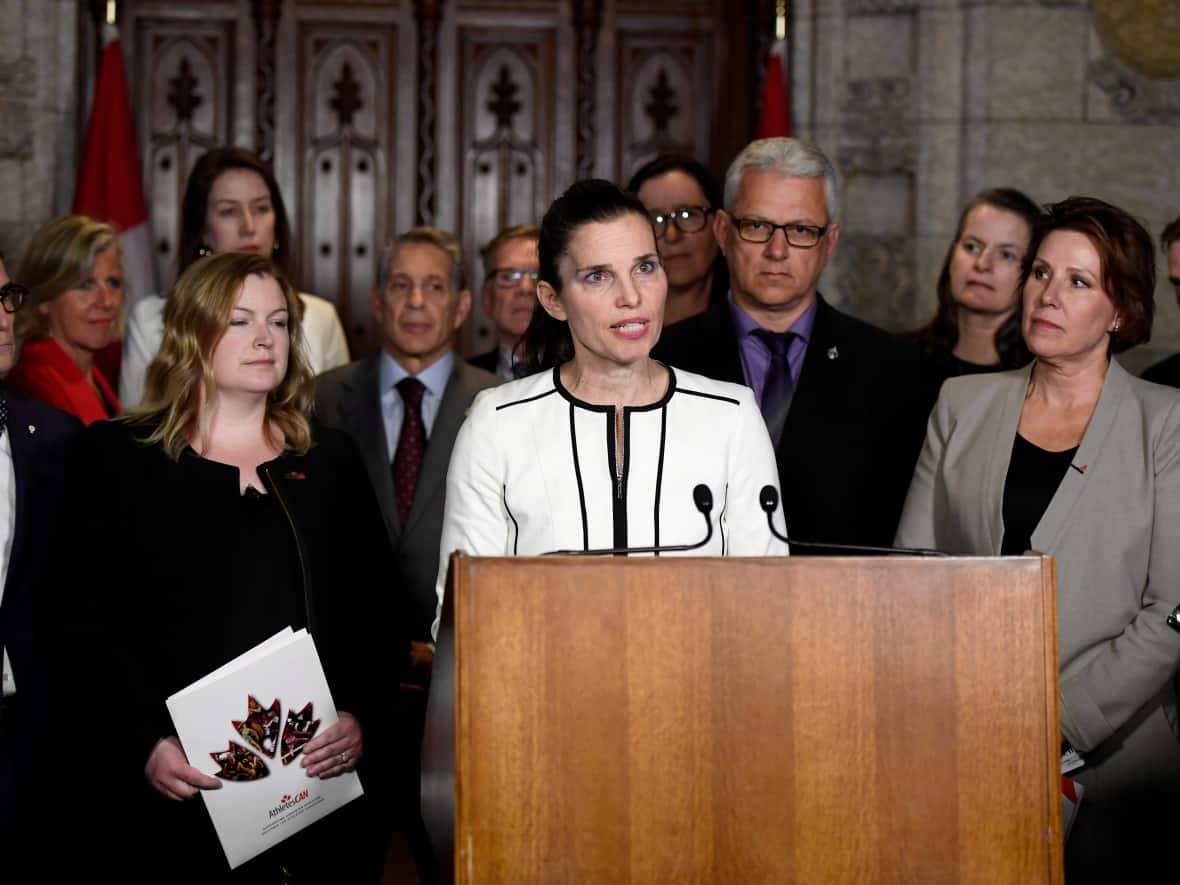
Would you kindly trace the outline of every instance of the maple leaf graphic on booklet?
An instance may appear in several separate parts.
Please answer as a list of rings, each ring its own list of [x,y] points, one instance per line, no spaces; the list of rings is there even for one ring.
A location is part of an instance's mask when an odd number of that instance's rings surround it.
[[[257,780],[268,776],[269,770],[262,758],[246,748],[231,741],[225,751],[209,753],[220,769],[216,776],[229,781],[248,781]]]
[[[319,719],[313,719],[313,712],[312,703],[308,702],[299,712],[288,709],[287,720],[283,730],[282,741],[282,752],[281,761],[283,765],[289,764],[302,750],[305,744],[309,742],[315,735],[320,723]]]
[[[244,721],[232,720],[233,728],[254,748],[272,759],[277,751],[281,714],[280,701],[275,698],[269,708],[264,708],[252,695],[248,695],[248,715]]]

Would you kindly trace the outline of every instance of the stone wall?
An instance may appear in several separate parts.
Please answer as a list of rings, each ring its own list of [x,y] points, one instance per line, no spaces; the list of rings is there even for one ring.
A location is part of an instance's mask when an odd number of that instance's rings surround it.
[[[0,249],[14,266],[26,241],[36,227],[70,208],[82,129],[78,117],[78,16],[83,5],[77,0],[0,0],[0,95]]]
[[[799,134],[815,139],[836,161],[843,177],[843,237],[826,288],[847,309],[892,329],[913,328],[933,313],[936,277],[962,206],[980,188],[1010,184],[1044,203],[1082,192],[1109,200],[1138,215],[1155,235],[1180,211],[1180,74],[1180,11],[1174,4],[1136,0],[924,0],[795,0],[792,88]],[[1180,346],[1180,313],[1171,289],[1162,282],[1157,290],[1158,318],[1152,343],[1126,357],[1135,369]]]

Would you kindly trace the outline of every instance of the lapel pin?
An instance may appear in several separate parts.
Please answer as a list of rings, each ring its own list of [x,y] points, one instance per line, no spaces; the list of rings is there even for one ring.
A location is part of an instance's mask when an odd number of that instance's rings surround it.
[[[827,350],[826,354],[828,359],[833,360],[837,359],[839,355],[838,349],[836,346],[832,346]]]
[[[306,474],[296,471],[290,471],[285,474],[285,478],[291,480],[306,480]]]
[[[36,429],[35,425],[31,424],[28,425],[28,430],[29,434],[35,434],[36,430]]]
[[[1071,463],[1070,466],[1074,469],[1080,474],[1085,474],[1088,465],[1077,465]]]

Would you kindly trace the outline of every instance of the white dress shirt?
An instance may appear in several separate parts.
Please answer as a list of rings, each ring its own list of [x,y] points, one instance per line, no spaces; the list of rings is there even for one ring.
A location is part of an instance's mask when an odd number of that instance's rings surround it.
[[[2,601],[11,553],[15,522],[15,475],[9,433],[6,429],[0,436],[0,601]],[[0,673],[2,673],[2,692],[5,697],[16,692],[16,687],[6,649],[0,651]]]
[[[379,380],[380,402],[386,437],[388,456],[391,463],[395,454],[404,415],[404,405],[395,385],[411,375],[386,352],[382,350],[379,360]],[[448,351],[445,355],[415,377],[425,385],[421,409],[426,435],[428,440],[446,388],[454,367],[455,357],[453,351]]]

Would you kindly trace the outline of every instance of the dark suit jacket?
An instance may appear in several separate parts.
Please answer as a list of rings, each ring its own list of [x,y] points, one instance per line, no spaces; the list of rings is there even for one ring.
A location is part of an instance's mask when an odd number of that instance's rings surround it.
[[[36,584],[45,574],[53,556],[61,550],[64,540],[58,530],[65,492],[65,455],[69,444],[82,429],[81,423],[71,416],[6,387],[3,392],[8,402],[8,425],[5,433],[9,435],[15,478],[15,520],[3,598],[0,602],[0,642],[8,651],[18,693],[32,689],[40,678],[34,670],[40,658],[34,653],[33,610]]]
[[[800,540],[873,545],[891,544],[923,438],[928,408],[919,383],[918,347],[832,308],[820,297],[812,333],[781,439],[776,451],[789,534]],[[707,312],[666,328],[652,354],[667,364],[722,380],[746,383],[727,299]]]
[[[478,391],[501,383],[498,377],[457,360],[430,433],[413,504],[405,526],[399,522],[392,478],[390,458],[380,406],[378,354],[321,375],[316,386],[315,420],[348,433],[360,449],[385,519],[386,527],[402,572],[400,584],[410,595],[411,638],[428,641],[437,603],[435,585],[438,572],[446,476],[453,444],[471,402]]]
[[[0,601],[0,645],[7,649],[17,690],[0,736],[0,842],[5,853],[4,869],[18,869],[18,857],[28,845],[28,836],[45,832],[43,813],[58,791],[47,788],[42,761],[52,768],[59,757],[43,747],[51,700],[49,690],[51,653],[46,650],[45,628],[51,623],[34,616],[46,592],[54,588],[45,577],[54,558],[61,559],[61,551],[73,549],[63,524],[65,488],[65,454],[82,427],[72,416],[9,389],[2,390],[8,402],[8,424],[4,433],[9,437],[13,463],[15,515],[3,597]]]
[[[1180,389],[1180,354],[1176,354],[1156,363],[1143,372],[1142,376],[1144,380]]]
[[[498,347],[494,347],[489,351],[475,356],[467,360],[469,364],[490,373],[495,374],[498,365],[499,355]]]

